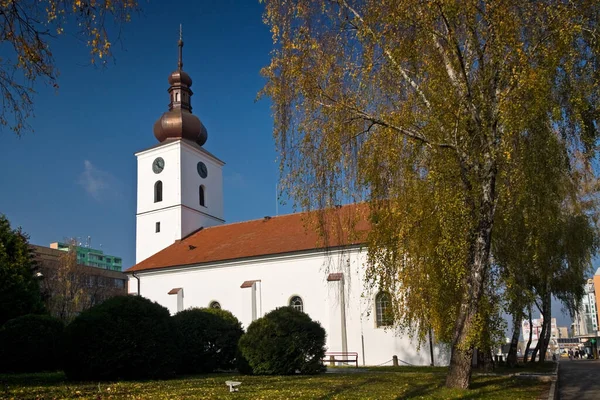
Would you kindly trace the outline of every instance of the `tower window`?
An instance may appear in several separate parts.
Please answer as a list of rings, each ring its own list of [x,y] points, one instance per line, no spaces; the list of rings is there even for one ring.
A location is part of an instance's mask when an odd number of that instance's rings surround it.
[[[175,101],[179,101],[179,93],[175,93]]]
[[[158,233],[160,232],[160,222],[156,222],[155,225],[155,232]]]
[[[160,180],[156,182],[154,186],[154,202],[161,202],[163,198],[162,193],[163,195],[163,189],[162,180],[161,182]]]
[[[219,302],[217,301],[212,301],[209,306],[209,308],[217,309],[221,309],[221,306]]]
[[[205,189],[203,185],[200,185],[199,188],[199,203],[201,206],[205,206]]]

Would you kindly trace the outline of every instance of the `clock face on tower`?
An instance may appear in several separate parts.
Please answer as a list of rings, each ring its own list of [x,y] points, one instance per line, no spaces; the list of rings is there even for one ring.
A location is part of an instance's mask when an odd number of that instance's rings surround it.
[[[197,167],[198,174],[199,174],[201,178],[206,178],[208,174],[207,166],[202,162],[198,162]]]
[[[163,158],[159,157],[155,159],[152,165],[152,169],[154,173],[159,174],[164,168],[165,163]]]

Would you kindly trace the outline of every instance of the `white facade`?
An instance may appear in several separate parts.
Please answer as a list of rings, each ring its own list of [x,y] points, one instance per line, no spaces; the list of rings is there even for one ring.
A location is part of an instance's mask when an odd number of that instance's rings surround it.
[[[593,279],[589,279],[585,285],[584,290],[585,293],[582,299],[581,306],[574,316],[573,329],[574,336],[580,336],[596,334],[598,330],[597,309],[594,284]]]
[[[414,365],[429,365],[431,361],[428,343],[417,351],[417,343],[411,340],[407,335],[388,328],[377,327],[375,319],[375,293],[364,293],[363,273],[366,254],[357,248],[345,253],[315,251],[296,254],[258,257],[250,260],[239,260],[157,270],[135,272],[140,281],[140,294],[168,308],[172,314],[184,309],[194,307],[208,307],[214,301],[219,302],[221,307],[230,311],[240,320],[245,328],[255,319],[276,308],[288,305],[292,297],[298,296],[302,299],[303,309],[312,319],[320,322],[327,332],[327,351],[339,351],[358,352],[360,365],[391,364],[392,357],[396,355],[400,361]],[[436,346],[434,350],[434,365],[448,365],[449,353],[445,346]],[[328,275],[333,272],[343,272],[343,280],[327,281]],[[129,288],[130,293],[137,292],[137,279],[130,275]]]
[[[136,153],[138,164],[136,231],[136,263],[140,262],[201,227],[208,227],[223,223],[223,181],[222,168],[224,163],[196,144],[185,140],[178,139],[166,141],[155,147]],[[201,177],[198,171],[198,165],[201,161],[207,168],[207,178]],[[159,180],[162,186],[160,201],[155,198],[155,186]],[[162,170],[156,174],[153,164],[158,158],[162,159]],[[204,193],[204,205],[200,205],[199,192],[202,185]]]

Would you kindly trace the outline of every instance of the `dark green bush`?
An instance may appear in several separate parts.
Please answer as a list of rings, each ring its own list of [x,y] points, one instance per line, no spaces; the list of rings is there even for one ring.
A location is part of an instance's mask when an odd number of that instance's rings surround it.
[[[118,380],[166,378],[174,375],[176,362],[176,344],[172,321],[168,310],[160,305],[140,296],[117,296],[82,313],[66,328],[65,373],[69,379],[80,380]]]
[[[308,315],[289,307],[282,307],[270,312],[263,317],[253,322],[240,340],[239,345],[242,354],[255,374],[280,375],[286,375],[298,372],[305,374],[314,374],[322,372],[326,369],[321,362],[325,352],[325,331],[319,323],[311,320]]]
[[[0,372],[36,372],[57,370],[61,368],[62,348],[64,329],[63,323],[59,320],[50,316],[29,314],[9,320],[0,329]]]
[[[194,373],[211,372],[218,369],[223,370],[234,369],[238,342],[243,332],[240,321],[228,311],[219,309],[203,308],[196,308],[179,312],[173,318],[178,336],[178,341],[180,348],[180,360],[178,367],[178,373]]]

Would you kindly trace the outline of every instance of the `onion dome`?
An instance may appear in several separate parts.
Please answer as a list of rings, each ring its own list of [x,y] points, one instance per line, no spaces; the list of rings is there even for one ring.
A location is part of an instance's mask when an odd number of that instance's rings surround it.
[[[181,138],[190,140],[195,142],[201,146],[207,141],[208,134],[206,129],[198,117],[192,114],[191,99],[193,93],[191,89],[192,81],[191,77],[183,70],[182,54],[183,42],[180,29],[178,69],[170,74],[168,80],[170,86],[168,90],[170,96],[169,111],[165,112],[155,123],[153,128],[155,137],[161,142],[171,138]]]

